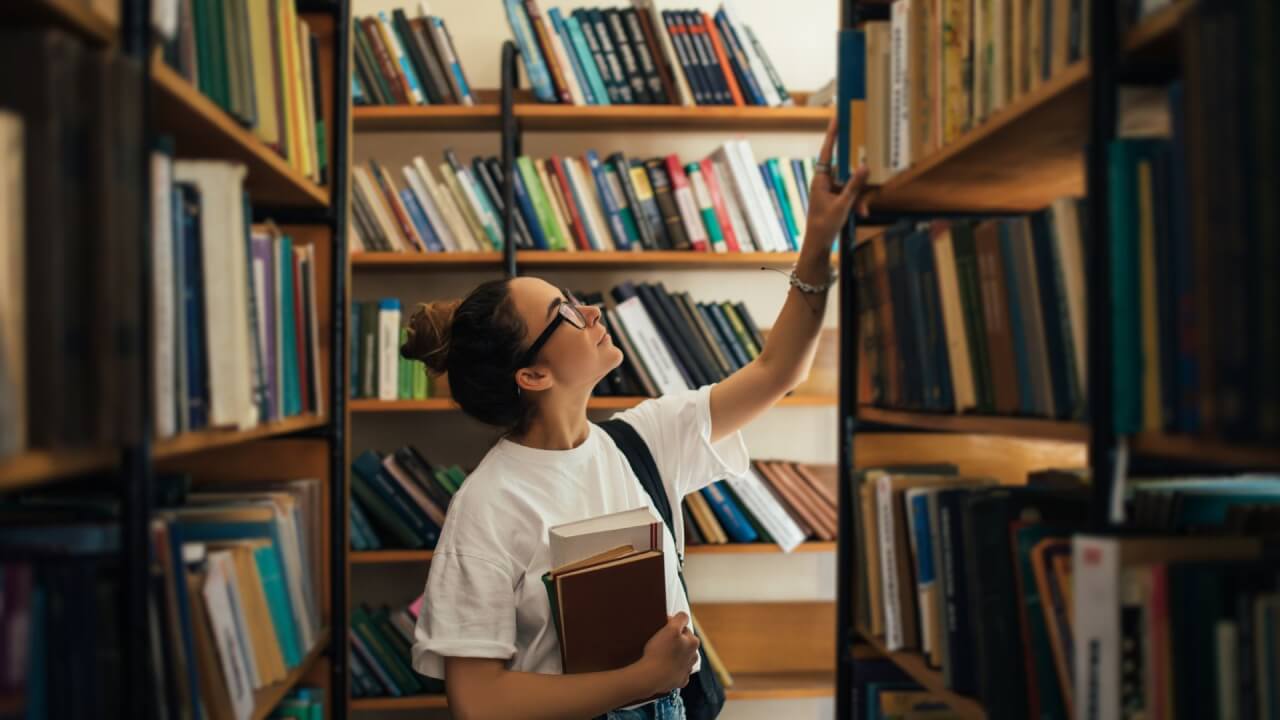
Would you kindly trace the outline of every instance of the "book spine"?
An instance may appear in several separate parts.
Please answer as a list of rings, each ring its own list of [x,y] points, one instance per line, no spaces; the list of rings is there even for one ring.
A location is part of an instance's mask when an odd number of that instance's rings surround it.
[[[547,64],[538,45],[538,41],[531,24],[523,0],[504,0],[505,11],[520,54],[522,58],[535,96],[540,102],[553,103],[557,101],[557,93],[552,81]]]
[[[621,102],[621,98],[617,85],[618,80],[614,74],[614,69],[605,55],[602,44],[597,36],[595,24],[590,17],[589,12],[583,9],[577,9],[572,12],[571,17],[576,23],[589,52],[593,60],[593,64],[605,95],[608,99],[610,104],[617,104]]]
[[[685,11],[682,15],[688,34],[695,51],[704,76],[709,82],[717,104],[726,105],[734,104],[723,70],[718,61],[702,20],[702,13],[695,11]]]
[[[553,51],[562,68],[569,86],[571,96],[575,105],[586,105],[595,104],[591,90],[572,46],[558,8],[552,8],[547,13],[547,20],[550,24],[551,40]]]
[[[386,43],[388,51],[407,87],[407,96],[411,104],[424,104],[426,99],[420,82],[409,58],[402,45],[398,36],[394,31],[390,19],[385,12],[380,12],[376,17],[383,39]]]
[[[613,292],[616,302],[615,311],[650,373],[654,383],[661,395],[691,389],[676,366],[673,356],[634,289],[628,291],[616,287]]]
[[[649,92],[645,77],[640,68],[633,48],[627,37],[627,33],[620,12],[616,9],[610,8],[603,11],[606,24],[611,35],[611,39],[621,61],[624,72],[636,103],[641,104],[653,104],[653,99]]]
[[[537,0],[524,0],[524,4],[527,15],[542,56],[549,70],[557,94],[561,103],[572,105],[573,101],[564,72],[555,55],[551,41],[551,34],[543,17],[540,12]]]
[[[413,192],[433,232],[432,241],[428,241],[428,249],[438,252],[457,249],[457,244],[439,209],[424,183],[413,166],[407,165],[401,168],[402,175]]]
[[[592,51],[586,40],[577,12],[563,19],[564,24],[572,42],[573,48],[591,89],[594,104],[601,105],[611,105],[610,98],[597,64],[597,54]]]
[[[606,159],[612,174],[616,176],[634,217],[640,244],[646,249],[656,249],[657,245],[652,220],[649,214],[649,209],[643,206],[635,179],[632,174],[630,164],[622,153],[613,153]]]
[[[675,53],[689,86],[694,103],[698,105],[712,104],[706,93],[700,68],[695,65],[689,44],[683,26],[677,22],[675,12],[663,10],[661,14],[664,26],[674,49]]]
[[[711,249],[719,254],[727,251],[724,237],[701,167],[698,163],[689,163],[685,169],[692,187],[694,195],[708,238]]]
[[[709,251],[707,234],[700,217],[699,210],[687,177],[678,157],[673,154],[665,158],[665,168],[672,184],[672,192],[692,249],[701,252]]]
[[[588,151],[585,156],[596,185],[597,192],[603,204],[615,245],[621,250],[630,249],[630,242],[620,214],[620,210],[602,166],[595,151]]]
[[[653,249],[667,249],[673,247],[667,233],[662,211],[658,203],[648,176],[644,163],[638,160],[629,160],[627,170],[631,184],[635,189],[638,202],[638,214],[641,220],[647,224],[653,241]]]
[[[645,166],[656,201],[662,215],[666,232],[674,249],[682,250],[691,249],[691,243],[684,227],[680,211],[673,196],[670,180],[665,169],[663,160],[654,159],[645,162]]]
[[[752,71],[748,57],[732,28],[725,12],[721,9],[717,11],[715,17],[716,27],[724,44],[733,69],[739,80],[740,88],[744,95],[744,99],[748,104],[760,106],[768,106],[768,102],[761,87]]]
[[[429,70],[427,59],[412,28],[404,11],[400,9],[392,10],[391,23],[397,39],[406,55],[421,85],[421,91],[424,97],[424,104],[439,104],[445,102],[445,96],[440,93]]]
[[[523,174],[517,166],[513,171],[509,180],[514,183],[513,194],[520,212],[523,217],[535,248],[541,250],[547,250],[549,245],[545,229],[535,209],[532,198],[525,183]]]
[[[708,157],[700,161],[700,174],[707,191],[719,229],[723,237],[724,249],[729,252],[740,252],[742,248],[738,240],[736,232],[727,209],[726,201],[719,183],[712,159]]]
[[[408,19],[408,27],[425,63],[428,78],[440,103],[462,103],[463,99],[455,95],[452,85],[449,81],[449,71],[442,61],[443,54],[436,47],[429,19],[424,17]]]
[[[430,15],[429,20],[433,36],[452,89],[461,104],[470,106],[474,105],[475,101],[447,26],[441,18]]]
[[[399,189],[399,194],[402,204],[405,208],[415,229],[423,240],[424,246],[421,250],[440,251],[443,247],[438,237],[435,233],[428,219],[424,209],[419,202],[411,187]]]
[[[590,20],[588,26],[592,29],[606,61],[613,79],[613,84],[612,88],[614,93],[611,97],[616,104],[633,104],[638,102],[631,87],[621,59],[613,39],[603,12],[599,8],[586,11]]]
[[[659,34],[662,30],[654,24],[650,11],[640,3],[636,3],[635,13],[642,36],[652,58],[662,91],[661,96],[668,103],[681,105],[679,83],[683,78],[677,79],[673,73],[674,58],[667,56],[667,50]],[[655,92],[655,98],[660,97]]]
[[[579,249],[586,250],[601,249],[591,238],[585,225],[583,215],[580,211],[560,158],[554,156],[548,160],[549,176],[556,182],[565,198],[570,230]]]
[[[1120,558],[1119,540],[1108,538],[1077,536],[1072,540],[1072,569],[1074,634],[1073,669],[1075,720],[1119,720],[1121,692],[1119,684],[1121,673],[1119,641],[1121,637]]]
[[[720,486],[721,480],[702,489],[702,494],[707,500],[721,525],[734,542],[745,543],[755,542],[759,537],[743,515],[741,510],[734,504]]]
[[[651,100],[655,104],[669,104],[669,98],[657,66],[653,52],[648,43],[637,11],[633,8],[626,8],[620,11],[621,19],[634,52],[639,72],[643,79]]]
[[[746,104],[741,88],[721,37],[710,15],[704,12],[700,14],[701,28],[704,37],[709,43],[713,53],[712,57],[722,75],[733,105],[742,106]]]

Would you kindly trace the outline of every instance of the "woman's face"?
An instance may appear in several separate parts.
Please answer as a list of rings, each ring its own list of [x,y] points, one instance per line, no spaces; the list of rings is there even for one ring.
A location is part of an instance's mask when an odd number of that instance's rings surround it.
[[[623,359],[622,351],[615,346],[600,317],[600,311],[592,306],[580,306],[579,310],[585,321],[585,328],[580,329],[567,320],[562,320],[527,366],[517,371],[517,381],[528,390],[545,390],[554,385],[573,389],[592,388],[609,372],[620,365]],[[522,347],[529,348],[560,314],[562,305],[572,302],[562,290],[539,278],[521,277],[512,280],[509,287],[512,302],[526,324],[527,332]]]

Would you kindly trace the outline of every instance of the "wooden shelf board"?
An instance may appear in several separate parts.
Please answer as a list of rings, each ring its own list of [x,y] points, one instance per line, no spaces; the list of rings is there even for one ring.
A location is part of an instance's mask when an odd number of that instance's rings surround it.
[[[283,681],[262,688],[254,692],[254,708],[252,716],[253,720],[264,720],[281,701],[310,670],[315,663],[327,650],[330,630],[326,627],[320,633],[314,646],[303,659],[286,677]]]
[[[157,56],[151,65],[155,92],[155,122],[157,131],[174,136],[178,158],[215,158],[244,163],[248,170],[244,185],[256,205],[322,207],[329,205],[329,192],[292,167],[287,161],[241,125]]]
[[[113,466],[119,460],[119,451],[114,448],[53,451],[49,450],[30,450],[0,460],[0,491],[11,491],[52,481],[58,479],[85,473],[104,470]]]
[[[405,400],[385,401],[374,399],[350,399],[347,407],[354,413],[389,412],[440,412],[461,410],[451,398],[430,398],[423,400]],[[616,410],[632,408],[648,398],[633,396],[615,396],[611,397],[591,397],[588,402],[588,410]],[[837,403],[835,396],[817,395],[796,395],[782,398],[777,405],[781,407],[834,407]]]
[[[424,564],[430,562],[434,552],[430,550],[412,550],[396,549],[394,550],[357,551],[349,551],[349,556],[351,564],[398,564],[402,563],[413,564]]]
[[[230,429],[222,430],[207,430],[185,433],[173,437],[157,440],[154,445],[154,458],[159,459],[166,459],[186,454],[194,453],[298,432],[323,426],[327,423],[327,418],[306,415],[263,424],[251,429],[243,431]]]
[[[640,268],[752,269],[763,266],[784,268],[797,262],[798,253],[705,253],[688,251],[594,252],[519,251],[518,262],[521,267],[577,269]],[[472,267],[497,271],[501,267],[502,254],[498,252],[416,253],[360,252],[351,254],[351,264],[355,271],[410,271],[426,269]]]
[[[354,711],[400,711],[430,709],[443,709],[448,707],[447,697],[443,695],[428,695],[424,694],[397,698],[391,697],[363,698],[351,698],[350,709]]]
[[[52,24],[74,33],[98,45],[112,45],[117,41],[118,28],[114,22],[105,18],[95,11],[83,0],[8,0],[0,4],[0,19],[6,25],[10,23]]]
[[[996,416],[960,415],[926,413],[894,410],[864,406],[858,410],[858,420],[865,422],[871,422],[908,428],[959,433],[1000,435],[1027,438],[1034,438],[1079,443],[1087,442],[1089,438],[1088,426],[1083,423],[1042,419]]]
[[[987,714],[981,703],[972,698],[952,692],[946,688],[942,672],[929,667],[918,652],[890,652],[881,639],[859,628],[858,634],[863,640],[874,648],[884,657],[891,661],[941,701],[946,703],[951,710],[967,720],[985,720]]]
[[[1209,438],[1159,433],[1142,433],[1133,437],[1130,444],[1131,451],[1134,455],[1172,459],[1243,468],[1280,468],[1280,448],[1241,444]]]
[[[477,131],[494,131],[500,127],[500,111],[497,105],[464,106],[460,105],[433,105],[429,106],[357,106],[352,108],[352,118],[354,130],[360,132]]]
[[[686,555],[737,555],[778,554],[782,552],[776,544],[770,543],[728,543],[720,545],[690,545],[686,547]],[[794,549],[793,553],[813,553],[836,552],[836,542],[815,541],[803,543]]]
[[[726,691],[727,700],[776,700],[833,697],[835,690],[835,672],[827,671],[783,672],[771,673],[732,673],[734,685]]]

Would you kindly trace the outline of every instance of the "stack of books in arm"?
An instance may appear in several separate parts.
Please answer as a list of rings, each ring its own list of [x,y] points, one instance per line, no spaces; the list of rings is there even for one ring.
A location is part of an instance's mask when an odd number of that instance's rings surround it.
[[[814,175],[812,158],[770,158],[758,163],[747,140],[729,140],[708,157],[686,163],[674,154],[644,159],[628,158],[619,151],[605,156],[590,150],[584,156],[518,157],[514,181],[514,240],[521,249],[585,251],[694,250],[702,253],[797,251],[805,234],[809,187]],[[406,252],[492,251],[503,248],[502,169],[496,157],[476,158],[464,166],[452,151],[446,151],[437,182],[423,157],[401,167],[400,181],[374,160],[353,169],[353,248],[365,251]]]
[[[836,483],[834,467],[775,461],[756,461],[745,475],[722,480],[685,497],[683,507],[686,545],[705,545],[760,542],[777,544],[784,552],[790,552],[807,539],[834,541],[836,534]]]
[[[355,105],[437,105],[448,104],[475,105],[475,99],[444,20],[427,12],[426,3],[419,2],[418,17],[411,17],[401,9],[353,19],[353,47],[352,98]]]
[[[559,639],[564,673],[583,673],[618,669],[640,660],[646,642],[667,623],[667,604],[662,535],[666,530],[645,506],[636,509],[553,527],[549,531],[551,570],[543,577]]]
[[[420,675],[413,670],[411,649],[414,642],[414,629],[423,607],[424,598],[420,597],[410,605],[393,610],[385,605],[376,610],[362,603],[352,611],[350,624],[351,692],[354,697],[400,697],[419,694],[441,694],[445,691],[442,681]]]
[[[376,550],[394,548],[431,549],[436,546],[450,500],[465,480],[466,474],[459,466],[432,465],[413,445],[407,445],[390,453],[383,454],[367,449],[352,463],[351,544],[353,550]]]
[[[580,105],[640,104],[785,106],[794,104],[753,29],[740,21],[729,4],[722,5],[714,15],[692,9],[666,9],[664,0],[632,0],[631,7],[581,8],[565,13],[555,7],[543,14],[539,0],[504,0],[508,20],[535,95],[540,102]]]

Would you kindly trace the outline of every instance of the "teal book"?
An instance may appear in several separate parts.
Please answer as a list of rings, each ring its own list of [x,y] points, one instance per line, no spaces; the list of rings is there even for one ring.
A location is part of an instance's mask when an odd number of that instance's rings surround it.
[[[354,499],[350,502],[353,537],[359,533],[366,550],[381,550],[381,542],[360,503]]]
[[[563,23],[571,39],[576,54],[587,77],[587,81],[591,87],[594,103],[598,105],[610,105],[607,89],[588,45],[580,23],[576,17],[570,15],[563,18]]]
[[[726,495],[730,501],[736,505],[744,518],[756,533],[760,542],[769,543],[775,543],[775,540],[768,532],[733,489],[730,483],[718,480],[717,485]]]
[[[396,512],[370,485],[360,473],[354,472],[350,476],[352,492],[372,517],[387,532],[406,548],[413,549],[422,548],[425,544],[425,538],[420,535],[407,523]]]
[[[795,217],[796,209],[791,207],[788,194],[779,169],[777,158],[771,158],[766,160],[769,177],[777,193],[779,204],[782,211],[788,232],[795,242],[802,238]]]
[[[254,551],[256,564],[271,617],[286,666],[290,669],[298,666],[302,658],[302,652],[282,570],[273,547],[261,546]]]
[[[281,335],[277,343],[283,358],[283,415],[294,416],[301,413],[301,394],[297,348],[297,329],[294,284],[294,256],[291,236],[282,235],[279,242],[276,265],[279,275],[277,279],[280,301],[280,320],[277,324],[277,332]]]
[[[365,608],[358,606],[352,611],[352,625],[362,636],[377,660],[381,663],[404,694],[413,694],[421,692],[423,688],[416,675],[409,666],[408,659],[401,654],[391,639],[387,638],[379,628],[373,617]]]

